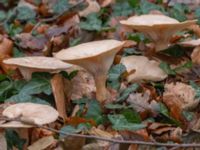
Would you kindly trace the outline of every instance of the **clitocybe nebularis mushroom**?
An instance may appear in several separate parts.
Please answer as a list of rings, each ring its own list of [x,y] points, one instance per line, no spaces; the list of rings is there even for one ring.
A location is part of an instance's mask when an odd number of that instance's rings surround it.
[[[122,48],[125,42],[123,42],[115,40],[102,40],[100,41],[96,41],[85,43],[66,49],[62,50],[56,54],[55,53],[55,57],[66,62],[73,64],[78,65],[84,68],[90,72],[94,77],[95,82],[96,86],[96,98],[101,102],[109,98],[109,94],[106,88],[106,83],[107,75],[108,71],[112,64],[115,56],[118,51]]]
[[[159,66],[159,62],[158,62],[154,60],[149,60],[147,57],[143,56],[126,56],[128,57],[123,57],[121,60],[121,62],[126,68],[128,72],[134,71],[136,71],[127,76],[127,78],[128,82],[132,82],[139,81],[143,80],[158,81],[164,80],[167,76],[167,75]]]
[[[19,103],[7,107],[3,112],[2,115],[8,119],[10,119],[10,121],[3,122],[0,124],[0,128],[11,128],[16,130],[21,138],[25,138],[27,140],[29,139],[28,132],[28,128],[31,128],[38,125],[42,125],[51,123],[58,119],[58,113],[53,107],[46,105],[31,103]]]
[[[173,18],[171,18],[167,16],[162,15],[158,15],[146,14],[148,15],[135,16],[131,17],[126,20],[123,20],[119,22],[122,24],[128,26],[138,31],[143,33],[155,43],[155,49],[156,51],[160,51],[167,48],[169,46],[170,40],[173,34],[186,28],[196,23],[198,21],[196,20],[190,20],[182,22],[180,22],[177,20]]]
[[[30,80],[33,72],[43,72],[56,73],[62,70],[65,70],[71,67],[72,67],[72,65],[65,63],[57,59],[52,57],[34,56],[32,57],[26,57],[10,58],[3,61],[3,63],[10,65],[14,65],[14,66],[18,67],[21,73],[26,80]],[[63,86],[64,88],[62,75],[58,74],[55,74],[52,79],[51,82],[51,84],[53,92],[55,99],[56,106],[59,113],[62,118],[66,118],[66,103],[64,91]]]

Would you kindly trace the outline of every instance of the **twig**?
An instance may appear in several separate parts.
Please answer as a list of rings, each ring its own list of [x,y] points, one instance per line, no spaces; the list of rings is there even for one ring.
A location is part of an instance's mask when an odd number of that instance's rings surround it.
[[[126,140],[122,140],[106,138],[98,136],[91,135],[87,135],[72,133],[62,131],[58,130],[48,127],[40,125],[33,124],[33,123],[20,120],[19,118],[15,119],[11,119],[3,117],[4,118],[0,117],[0,120],[9,121],[21,121],[23,123],[27,124],[32,125],[38,128],[42,128],[53,132],[67,136],[81,137],[83,138],[94,139],[108,142],[122,144],[134,144],[150,146],[154,146],[161,147],[161,146],[168,147],[183,148],[200,147],[200,144],[193,143],[185,144],[180,144],[166,143],[152,142],[138,141]]]

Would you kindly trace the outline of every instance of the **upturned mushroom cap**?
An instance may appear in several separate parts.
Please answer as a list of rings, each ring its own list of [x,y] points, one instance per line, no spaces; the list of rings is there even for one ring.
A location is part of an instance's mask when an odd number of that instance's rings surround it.
[[[200,46],[200,39],[194,39],[196,40],[192,40],[181,42],[178,44],[186,47],[193,47]]]
[[[128,82],[140,81],[142,80],[159,81],[164,80],[167,76],[167,74],[159,67],[159,63],[153,60],[149,60],[147,57],[141,56],[127,56],[129,57],[124,57],[121,59],[121,63],[125,66],[128,72],[134,71],[136,71],[128,76],[127,77]]]
[[[13,119],[18,118],[21,120],[25,121],[38,125],[42,125],[50,123],[55,121],[58,117],[58,113],[53,107],[46,105],[31,103],[19,103],[10,106],[5,109],[2,114],[6,117],[10,119]],[[26,123],[15,121],[10,121],[10,122],[2,124],[0,124],[0,127],[21,128],[33,127],[35,125],[24,124]]]
[[[84,68],[91,73],[94,77],[97,91],[96,90],[97,98],[99,101],[103,101],[109,96],[106,96],[108,92],[107,91],[105,85],[106,80],[108,71],[112,64],[115,56],[118,51],[122,48],[125,43],[120,41],[114,40],[103,40],[99,41],[95,41],[82,44],[62,50],[56,54],[54,56],[59,59],[67,62],[73,64],[78,65]]]
[[[13,65],[19,68],[20,71],[24,77],[24,78],[28,80],[31,79],[31,74],[34,72],[56,72],[62,70],[64,70],[71,67],[72,65],[65,63],[55,58],[51,57],[38,56],[35,56],[31,57],[26,57],[10,58],[3,61],[3,63],[10,65]]]
[[[126,20],[123,20],[119,22],[122,24],[128,26],[143,33],[153,41],[156,45],[156,51],[159,51],[164,49],[168,47],[171,36],[178,31],[180,31],[196,23],[198,21],[196,20],[190,20],[183,22],[179,22],[178,20],[171,18],[167,16],[162,15],[158,15],[146,14],[148,15],[135,16],[131,17]]]

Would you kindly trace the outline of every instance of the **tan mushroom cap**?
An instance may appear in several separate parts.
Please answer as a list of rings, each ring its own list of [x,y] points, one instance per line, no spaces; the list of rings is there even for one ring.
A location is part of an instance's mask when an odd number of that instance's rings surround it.
[[[200,46],[200,39],[194,39],[196,40],[192,40],[181,42],[179,44],[186,47],[193,47]]]
[[[114,50],[118,47],[120,47],[125,43],[120,41],[114,40],[102,40],[100,41],[96,41],[85,43],[72,47],[68,48],[69,49],[64,49],[59,52],[55,54],[55,57],[62,60],[77,60],[82,59],[95,57],[99,55],[104,54],[110,51]]]
[[[121,22],[119,23],[126,25],[134,27],[134,26],[140,28],[147,26],[145,27],[159,26],[157,27],[162,26],[171,26],[169,25],[175,26],[181,24],[192,24],[196,22],[196,20],[189,20],[184,22],[180,22],[177,20],[173,18],[163,15],[156,15],[149,14],[145,15],[135,16],[129,18],[126,20],[119,21]]]
[[[41,125],[50,123],[55,121],[58,117],[58,113],[53,107],[46,105],[31,103],[19,103],[10,106],[5,109],[2,114],[6,117],[12,119],[19,118],[24,121],[30,122],[37,125]],[[32,126],[27,124],[16,121],[12,121],[4,124],[0,124],[0,127],[6,127],[21,128],[32,127]]]
[[[14,66],[29,68],[48,71],[54,71],[59,70],[66,69],[72,66],[71,64],[68,64],[61,61],[55,58],[51,57],[38,56],[35,56],[31,57],[25,57],[11,58],[4,60],[3,63],[10,65],[16,65]]]
[[[123,57],[121,60],[121,62],[126,68],[128,72],[130,72],[134,70],[136,71],[128,76],[127,77],[128,82],[140,81],[142,80],[159,81],[164,80],[167,76],[167,75],[159,66],[159,62],[158,62],[154,60],[149,60],[147,57],[143,56],[126,56],[128,57]]]

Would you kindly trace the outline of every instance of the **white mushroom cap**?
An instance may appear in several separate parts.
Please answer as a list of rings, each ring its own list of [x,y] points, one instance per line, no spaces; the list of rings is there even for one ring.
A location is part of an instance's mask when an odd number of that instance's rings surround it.
[[[100,41],[95,41],[81,44],[76,46],[61,50],[61,51],[56,54],[55,55],[56,58],[66,61],[70,62],[74,60],[78,60],[90,58],[99,56],[100,55],[107,53],[110,51],[114,50],[118,47],[123,47],[121,46],[125,43],[120,41],[114,40],[102,40]]]
[[[194,39],[196,40],[192,40],[181,42],[179,44],[186,47],[193,47],[200,46],[200,39]]]
[[[122,24],[128,26],[140,32],[142,32],[155,43],[156,49],[156,51],[159,51],[164,49],[168,47],[170,42],[170,38],[177,32],[182,30],[196,23],[198,21],[196,20],[190,20],[183,22],[179,22],[178,20],[171,18],[167,16],[161,15],[155,15],[149,14],[147,15],[135,16],[131,17],[126,20],[123,20],[119,22]]]
[[[55,58],[51,57],[35,56],[31,57],[25,57],[11,58],[4,60],[3,63],[11,65],[15,65],[20,67],[24,67],[36,69],[40,69],[46,71],[52,71],[66,69],[72,66],[72,65],[65,63]]]
[[[48,72],[53,73],[57,72],[61,70],[66,70],[66,69],[71,67],[73,65],[65,63],[55,58],[51,57],[38,56],[34,56],[32,57],[25,57],[11,58],[4,60],[3,59],[3,63],[10,65],[13,65],[18,67],[23,76],[26,80],[30,80],[33,72]]]
[[[19,103],[10,106],[5,109],[2,114],[6,117],[10,119],[14,119],[19,117],[19,119],[25,121],[30,122],[37,125],[41,125],[50,123],[55,121],[58,117],[58,113],[53,107],[46,105],[31,103]],[[30,125],[16,121],[12,121],[4,124],[0,124],[0,127],[11,127],[16,128],[27,127],[31,127],[31,125]]]
[[[159,67],[159,63],[153,60],[149,60],[147,57],[143,56],[127,56],[129,57],[124,57],[121,59],[121,63],[125,66],[128,72],[132,72],[130,71],[134,70],[136,71],[128,76],[127,77],[128,82],[140,81],[142,80],[159,81],[164,80],[167,76],[167,74]]]

